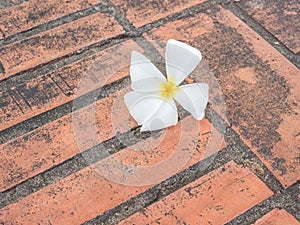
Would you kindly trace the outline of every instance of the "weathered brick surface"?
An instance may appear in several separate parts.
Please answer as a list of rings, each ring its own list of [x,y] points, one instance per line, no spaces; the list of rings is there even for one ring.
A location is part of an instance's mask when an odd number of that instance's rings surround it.
[[[239,5],[251,16],[256,20],[264,27],[268,30],[284,44],[289,48],[295,53],[300,52],[300,20],[299,16],[300,10],[300,5],[299,1],[295,0],[288,0],[284,1],[276,0],[251,0],[247,1],[240,1]]]
[[[97,13],[92,15],[72,22],[42,33],[21,41],[0,48],[1,62],[4,68],[5,72],[0,75],[0,80],[8,77],[14,74],[53,60],[73,52],[79,49],[103,40],[117,35],[123,33],[123,30],[119,24],[109,15],[100,13]]]
[[[111,0],[121,11],[136,27],[140,27],[170,15],[174,13],[178,12],[194,5],[200,4],[206,0],[188,0],[170,1],[172,0],[160,1],[157,0],[151,1],[144,0],[140,1],[135,1],[131,0],[129,1],[115,0]]]
[[[107,98],[98,101],[94,106],[96,110],[94,111],[93,105],[88,106],[77,111],[76,113],[78,120],[74,119],[71,114],[65,116],[22,136],[0,146],[0,155],[2,162],[0,166],[0,173],[2,178],[0,182],[0,190],[2,191],[19,183],[45,170],[66,160],[71,157],[100,143],[116,135],[113,129],[111,118],[111,111],[115,94]],[[77,143],[78,134],[73,132],[74,123],[80,123],[82,118],[87,126],[81,125],[82,133],[80,133],[80,140],[86,140],[83,142]],[[91,133],[90,126],[94,126],[98,134]],[[90,114],[98,119],[93,122],[93,118],[85,116]],[[122,119],[127,118],[125,113]]]
[[[5,37],[24,31],[47,22],[69,14],[77,11],[82,10],[97,4],[99,2],[95,0],[90,0],[86,1],[82,0],[68,1],[69,0],[60,1],[56,0],[52,1],[40,0],[32,0],[0,11],[0,29],[3,33]]]
[[[135,177],[130,177],[127,173],[120,174],[120,170],[115,171],[120,175],[128,179],[126,180],[116,180],[115,174],[111,177],[103,170],[103,166],[112,159],[117,159],[136,168],[140,166],[145,166],[149,168],[149,172],[153,173],[154,169],[150,165],[156,165],[167,158],[175,154],[174,151],[178,146],[174,146],[174,137],[178,142],[179,135],[190,139],[189,143],[179,146],[179,148],[195,146],[188,157],[188,161],[179,167],[175,163],[180,161],[180,158],[176,158],[174,162],[167,163],[168,167],[164,166],[164,171],[169,170],[165,178],[218,151],[223,145],[211,145],[210,141],[221,138],[218,133],[207,120],[200,121],[200,129],[201,133],[197,143],[194,138],[195,132],[189,135],[190,129],[186,126],[186,136],[182,135],[181,124],[195,124],[195,121],[190,115],[176,126],[168,129],[164,132],[160,138],[153,138],[149,140],[142,140],[135,145],[127,148],[118,153],[100,161],[92,166],[81,170],[10,205],[4,208],[0,209],[0,220],[7,224],[15,223],[30,224],[44,223],[47,221],[53,224],[79,224],[96,216],[147,189],[150,185],[146,185],[131,186],[127,184],[135,182],[129,179],[138,179]],[[23,145],[24,155],[15,160],[12,155],[9,161],[17,161],[23,165],[12,165],[9,171],[14,171],[27,170],[23,166],[30,165],[34,165],[33,159],[40,160],[39,165],[41,170],[48,165],[60,161],[63,157],[68,158],[78,151],[73,136],[69,130],[70,128],[68,122],[60,120],[50,124],[52,130],[48,130],[46,134],[42,133],[48,128],[46,127],[32,134],[31,140],[26,143],[24,138],[21,139],[19,145]],[[83,130],[86,147],[94,143],[102,141],[102,139],[94,140],[91,139],[95,136]],[[99,121],[108,127],[101,127],[100,132],[111,130],[111,121],[107,119]],[[98,108],[101,113],[97,117],[105,118],[108,113],[103,113],[108,104],[105,102],[105,106]],[[44,153],[37,151],[42,145],[45,150]],[[149,175],[143,171],[144,179]],[[27,160],[23,164],[22,161],[26,158],[32,158]],[[159,181],[160,177],[156,177],[156,182]],[[86,121],[89,127],[91,121]],[[151,149],[149,143],[155,148]],[[266,193],[259,195],[264,195],[270,191],[266,190]],[[177,156],[181,157],[184,155],[180,154]],[[17,150],[12,153],[18,157],[15,153]],[[184,154],[184,150],[179,152]],[[99,174],[104,175],[105,179]],[[15,142],[12,146],[16,146]],[[37,146],[33,146],[35,142]],[[136,172],[136,176],[140,175]],[[117,184],[124,183],[125,185]],[[32,146],[36,148],[29,148]]]
[[[126,132],[137,124],[131,119],[123,102],[123,95],[130,90],[127,88],[115,93],[108,97],[98,101],[93,104],[76,111],[41,127],[33,131],[0,146],[0,154],[2,161],[0,173],[2,179],[0,183],[0,190],[5,190],[74,156],[108,139],[113,137],[118,133]],[[180,129],[179,125],[176,132],[176,139],[174,133],[166,138],[162,140],[165,144],[149,151],[150,142],[140,140],[140,145],[147,149],[148,153],[136,151],[125,151],[116,155],[112,160],[119,158],[129,160],[131,164],[140,159],[139,163],[146,162],[155,158],[162,160],[173,152],[176,148],[179,140],[188,137],[193,146],[191,148],[192,152],[197,150],[198,154],[191,159],[190,155],[186,156],[188,161],[183,162],[184,166],[189,160],[189,165],[209,156],[225,146],[222,141],[222,137],[206,119],[200,122],[201,135],[197,146],[194,146],[195,141],[198,137],[198,130],[192,129],[194,136],[188,135]],[[175,169],[172,173],[167,173],[170,176],[178,171],[177,160],[171,162]],[[189,117],[191,121],[184,125],[190,129],[195,125],[195,121]],[[188,144],[184,141],[181,148],[187,148]],[[159,142],[155,138],[155,143]],[[105,161],[106,163],[111,161]]]
[[[264,216],[260,219],[255,222],[254,225],[281,225],[285,224],[292,225],[299,225],[300,223],[291,215],[286,211],[284,209],[278,210],[280,209],[275,209],[271,211],[271,212]]]
[[[105,179],[95,172],[90,166],[58,182],[30,195],[16,203],[14,203],[4,208],[0,209],[0,221],[6,224],[22,224],[26,225],[39,224],[67,224],[78,225],[102,213],[106,210],[117,205],[135,195],[145,190],[148,187],[133,187],[120,185]]]
[[[273,194],[256,176],[247,169],[241,167],[231,161],[217,170],[213,171],[166,197],[160,201],[135,214],[121,222],[120,225],[145,224],[209,224],[220,225],[229,221],[239,214]]]
[[[33,79],[28,82],[12,88],[9,92],[0,92],[1,105],[0,112],[0,131],[12,126],[34,116],[73,100],[74,96],[78,97],[104,85],[105,85],[129,75],[128,67],[130,64],[130,58],[128,57],[133,49],[143,52],[141,48],[132,41],[127,41],[120,44],[81,60],[63,67],[43,76]],[[87,88],[79,93],[76,91],[81,84],[88,79],[92,80]],[[119,57],[114,57],[117,53]]]
[[[297,123],[299,116],[300,95],[298,87],[300,82],[296,78],[300,76],[299,70],[281,55],[269,44],[254,32],[231,13],[219,7],[217,7],[205,13],[200,13],[188,18],[168,23],[149,32],[147,39],[162,40],[157,46],[163,45],[169,38],[173,38],[184,41],[201,50],[204,57],[203,61],[207,64],[213,73],[217,76],[226,99],[227,115],[228,121],[232,127],[251,148],[263,161],[284,185],[289,186],[299,179],[299,127]],[[219,112],[218,103],[211,106]]]

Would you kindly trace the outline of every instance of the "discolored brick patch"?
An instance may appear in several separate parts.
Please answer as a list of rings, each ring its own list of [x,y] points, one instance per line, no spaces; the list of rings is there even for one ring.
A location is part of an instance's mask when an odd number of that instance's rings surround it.
[[[281,225],[285,224],[294,225],[299,225],[299,223],[293,216],[283,209],[279,210],[280,209],[275,209],[271,211],[271,212],[264,216],[260,219],[255,222],[254,225]]]
[[[247,169],[241,167],[231,161],[220,168],[211,172],[159,201],[126,219],[119,224],[139,224],[215,224],[213,225],[223,224],[229,221],[239,214],[273,194],[256,176]]]
[[[0,29],[2,32],[3,36],[2,38],[10,36],[16,34],[47,22],[80,10],[82,10],[97,4],[99,2],[95,0],[84,1],[82,0],[76,0],[71,2],[67,0],[61,1],[56,1],[34,0],[32,1],[25,2],[19,5],[2,10],[0,10],[0,19],[1,17],[0,25]]]
[[[207,64],[219,81],[224,95],[227,109],[227,118],[230,125],[262,160],[284,185],[289,186],[299,179],[299,132],[299,128],[296,124],[299,119],[299,92],[298,85],[299,70],[283,57],[269,44],[228,11],[217,6],[204,13],[200,13],[191,17],[168,23],[159,28],[151,30],[146,38],[150,39],[161,40],[161,46],[170,38],[182,40],[201,50],[204,57],[203,61]],[[213,109],[220,111],[218,104],[213,104]]]
[[[136,27],[140,27],[147,24],[185,9],[194,5],[196,5],[206,1],[207,0],[193,0],[187,1],[189,0],[171,1],[169,0],[165,1],[161,1],[157,0],[151,1],[144,0],[140,1],[134,0],[127,1],[117,0],[111,0],[121,11]]]
[[[127,76],[129,76],[128,66],[130,65],[130,58],[128,58],[132,50],[144,51],[136,44],[130,40],[115,46],[63,67],[43,76],[34,79],[28,82],[12,88],[9,91],[0,93],[1,104],[0,113],[0,131],[12,126],[34,116],[73,100],[74,96],[79,97],[102,86],[118,80]],[[91,80],[87,89],[80,92],[76,92],[79,85],[88,79]]]
[[[300,50],[300,20],[299,16],[300,10],[300,5],[299,1],[295,0],[288,0],[284,1],[276,0],[249,0],[247,1],[240,1],[239,6],[243,8],[251,16],[256,20],[264,27],[268,30],[276,37],[295,53],[298,53]]]
[[[57,59],[82,48],[100,41],[123,33],[123,29],[111,16],[101,13],[97,13],[92,15],[69,23],[18,42],[0,48],[1,60],[5,73],[0,74],[0,80],[1,80],[21,71],[26,70],[44,63]]]

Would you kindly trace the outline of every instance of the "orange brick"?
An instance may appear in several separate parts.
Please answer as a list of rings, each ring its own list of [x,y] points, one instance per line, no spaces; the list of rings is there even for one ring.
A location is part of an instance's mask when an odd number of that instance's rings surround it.
[[[123,33],[123,30],[112,17],[101,13],[97,13],[90,16],[83,18],[42,33],[21,41],[0,48],[1,62],[6,72],[0,76],[0,80],[6,78],[14,74],[22,71],[53,60],[73,52],[79,49],[103,40],[117,35]]]
[[[299,79],[300,71],[268,43],[230,12],[219,7],[206,13],[202,13],[183,19],[168,23],[149,32],[147,36],[148,40],[155,40],[154,45],[158,48],[169,39],[173,38],[184,41],[199,49],[203,55],[203,62],[218,78],[222,92],[213,97],[225,95],[227,115],[219,106],[217,99],[212,98],[212,108],[227,120],[235,131],[239,133],[244,142],[250,147],[285,186],[289,186],[299,179],[299,168],[298,157],[300,139],[298,122],[300,118]],[[215,87],[209,90],[214,91]]]
[[[97,216],[107,210],[127,200],[133,196],[143,191],[148,187],[133,187],[120,185],[109,181],[105,179],[95,172],[90,166],[54,184],[46,187],[30,195],[19,201],[1,209],[0,210],[0,221],[6,224],[22,224],[26,225],[39,224],[67,224],[78,225]]]
[[[13,90],[9,92],[1,92],[0,95],[1,102],[0,115],[0,131],[12,126],[34,116],[73,100],[74,96],[78,97],[104,85],[125,77],[125,76],[129,76],[130,55],[132,50],[137,50],[143,53],[143,51],[134,41],[127,41],[93,55],[92,56],[70,64],[45,75],[13,88]],[[79,85],[86,79],[90,78],[93,82],[89,82],[89,86],[85,90],[80,93],[76,92]]]
[[[120,225],[131,224],[150,224],[154,223],[163,224],[209,224],[220,225],[229,221],[245,211],[273,194],[252,172],[247,169],[237,165],[232,161],[214,171],[213,171],[157,202],[142,211],[135,214],[120,223]]]
[[[32,0],[0,11],[0,17],[1,19],[0,24],[0,28],[5,36],[6,37],[29,29],[47,22],[80,10],[82,10],[97,4],[99,2],[95,0],[90,0],[86,1],[82,0],[68,1],[69,0],[60,1],[56,0],[52,1],[40,0]]]
[[[107,178],[119,183],[138,186],[158,183],[186,168],[202,160],[224,148],[226,144],[222,136],[212,125],[207,119],[200,120],[199,124],[190,116],[181,121],[177,126],[168,129],[158,138],[156,137],[143,140],[118,152],[113,155],[102,160],[95,164],[95,168],[99,173]],[[200,137],[197,130],[200,129]]]
[[[280,210],[279,209],[275,209],[271,211],[271,212],[264,216],[260,219],[255,222],[254,225],[281,225],[285,224],[292,225],[299,225],[299,222],[291,215],[286,211],[284,209]]]
[[[278,0],[272,1],[272,5],[268,0],[252,0],[248,1],[241,1],[239,5],[251,16],[272,33],[276,37],[282,42],[296,54],[300,51],[300,31],[299,26],[300,20],[298,15],[299,11],[299,2],[296,0],[290,0],[282,1]]]
[[[2,178],[0,182],[0,190],[2,191],[19,183],[45,170],[66,160],[71,157],[104,141],[115,136],[115,131],[112,126],[111,113],[114,101],[118,93],[98,101],[93,105],[88,106],[78,110],[73,115],[69,114],[37,129],[0,146],[0,154],[2,162],[0,166],[0,173]],[[83,122],[86,123],[80,126],[83,132],[79,134],[74,132],[73,128],[76,128],[76,124]],[[122,118],[126,121],[126,110]],[[120,131],[127,131],[120,128],[122,124],[118,124]],[[96,121],[93,121],[93,116],[96,116]],[[88,129],[95,126],[95,130]],[[124,106],[119,110],[125,110]]]
[[[186,164],[179,167],[176,164],[175,171],[173,170],[174,164],[170,163],[168,167],[164,167],[164,170],[169,170],[168,177],[187,167],[192,163],[198,161],[219,150],[221,146],[210,145],[211,138],[222,141],[219,135],[209,123],[207,120],[200,121],[200,128],[201,134],[200,138],[198,132],[192,134],[190,127],[182,125],[190,124],[197,127],[197,122],[190,116],[180,122],[177,126],[169,128],[163,132],[162,138],[153,138],[149,140],[141,140],[141,142],[117,153],[117,156],[112,155],[104,159],[89,167],[83,169],[16,202],[1,209],[0,210],[0,221],[10,224],[10,223],[35,224],[48,222],[54,224],[80,224],[95,217],[103,212],[144,191],[155,183],[148,184],[142,183],[136,186],[123,185],[107,176],[107,174],[102,174],[101,166],[106,165],[111,161],[108,159],[117,159],[131,165],[136,168],[140,165],[148,167],[152,170],[151,165],[157,164],[160,160],[164,161],[167,155],[172,155],[174,151],[174,138],[182,128],[186,135],[181,135],[182,137],[190,138],[190,134],[199,138],[197,146],[197,139],[190,139],[189,144],[184,147],[195,147],[190,152],[195,154],[190,155]],[[51,134],[48,135],[48,146],[53,142],[53,148],[47,146],[47,154],[50,155],[55,150],[56,156],[63,155],[71,155],[70,151],[74,151],[76,147],[74,143],[74,139],[68,130],[69,124],[57,121],[57,124],[61,124],[64,128],[54,127],[52,132],[58,135],[51,140]],[[83,130],[85,136],[86,146],[98,141],[93,139],[94,135]],[[50,160],[50,158],[46,158],[40,153],[42,158],[31,150],[32,154],[26,154],[27,159],[33,155],[42,160]],[[98,110],[101,118],[105,117],[103,111],[109,105],[105,102],[105,107]],[[40,145],[46,146],[42,139],[43,133],[39,131]],[[98,121],[107,126],[111,126],[108,118],[106,121]],[[135,162],[135,157],[142,158],[141,164]],[[178,145],[181,154],[177,155],[182,157],[185,152],[180,150],[183,146]],[[109,130],[109,127],[102,127],[100,131]],[[31,137],[31,144],[35,142],[36,137]],[[88,128],[92,122],[86,121]],[[126,180],[125,183],[130,185],[130,180]],[[150,144],[156,146],[151,150]],[[131,178],[124,173],[124,177]],[[25,152],[28,148],[24,146]],[[34,164],[27,161],[29,165]],[[70,153],[63,153],[68,150]],[[181,160],[177,157],[177,162]],[[98,174],[104,175],[104,178]]]
[[[92,147],[114,136],[118,133],[126,132],[137,124],[131,119],[123,102],[123,95],[130,90],[127,88],[116,93],[91,105],[74,112],[73,115],[67,115],[35,130],[0,146],[0,154],[2,161],[0,168],[0,174],[2,178],[0,182],[0,190],[3,191],[70,158],[75,155]],[[176,126],[169,131],[167,136],[163,140],[166,145],[160,145],[159,139],[152,139],[140,142],[137,146],[142,146],[147,149],[147,154],[143,151],[132,151],[133,146],[105,160],[98,164],[98,168],[117,159],[129,161],[133,167],[137,159],[153,162],[155,158],[162,160],[173,152],[175,147],[172,143],[180,138],[183,138],[180,126]],[[170,176],[187,164],[190,165],[203,159],[225,147],[222,137],[212,125],[206,120],[200,121],[200,129],[201,135],[196,147],[195,142],[198,138],[197,126],[193,131],[194,135],[188,135],[192,152],[188,151],[182,166],[174,166],[175,170],[167,174]],[[197,125],[193,119],[189,116],[189,120],[185,119],[185,127],[190,128]],[[188,144],[186,140],[180,147],[187,148]],[[156,146],[156,148],[150,150],[148,146]],[[175,162],[170,162],[176,165],[177,162],[175,157]],[[176,133],[178,139],[173,139]],[[196,151],[193,157],[188,154],[192,154]]]
[[[178,12],[183,10],[194,5],[196,5],[206,1],[207,0],[191,0],[169,1],[171,0],[161,1],[156,0],[154,1],[133,1],[111,0],[126,16],[136,27],[140,27],[144,25],[148,24],[157,20]]]

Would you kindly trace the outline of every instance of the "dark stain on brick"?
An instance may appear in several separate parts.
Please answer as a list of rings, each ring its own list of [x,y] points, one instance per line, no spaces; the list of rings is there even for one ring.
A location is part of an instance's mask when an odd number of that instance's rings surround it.
[[[5,74],[5,70],[3,65],[0,60],[0,72],[3,74]]]
[[[281,173],[280,175],[282,176],[286,174],[287,172],[287,168],[286,170],[285,164],[286,160],[283,158],[275,158],[275,159],[272,163],[272,167],[274,168],[278,168],[277,169],[282,172]]]
[[[276,131],[281,122],[280,115],[289,111],[289,107],[286,101],[289,94],[289,89],[284,78],[279,76],[265,63],[256,55],[240,34],[238,34],[235,30],[220,23],[215,23],[215,28],[213,32],[198,37],[191,41],[191,44],[198,47],[203,53],[205,62],[208,63],[211,69],[218,74],[218,79],[225,97],[227,109],[227,116],[231,125],[238,128],[242,136],[251,141],[252,145],[258,148],[260,152],[267,157],[273,156],[272,152],[272,148],[276,142],[280,141],[280,134]],[[248,67],[254,69],[257,80],[256,84],[247,83],[234,75],[238,69]],[[282,159],[281,161],[273,157],[272,161],[275,160],[273,164],[274,168],[284,173],[285,169],[282,165]]]
[[[300,11],[299,6],[299,0],[287,0],[283,1],[279,0],[251,0],[249,1],[240,1],[239,5],[245,10],[256,20],[260,23],[289,48],[296,53],[300,46],[299,38],[300,34],[300,22],[299,15]]]

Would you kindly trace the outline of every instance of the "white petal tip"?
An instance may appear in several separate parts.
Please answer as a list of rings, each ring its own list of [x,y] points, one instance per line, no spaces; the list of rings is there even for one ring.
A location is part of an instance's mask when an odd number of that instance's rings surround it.
[[[203,112],[199,115],[193,115],[193,116],[195,119],[200,121],[201,120],[205,117],[205,112]]]
[[[176,45],[185,49],[189,51],[195,55],[199,60],[199,63],[202,59],[202,55],[201,52],[197,49],[183,42],[178,41],[174,39],[169,39],[167,43],[167,44],[171,44]]]

